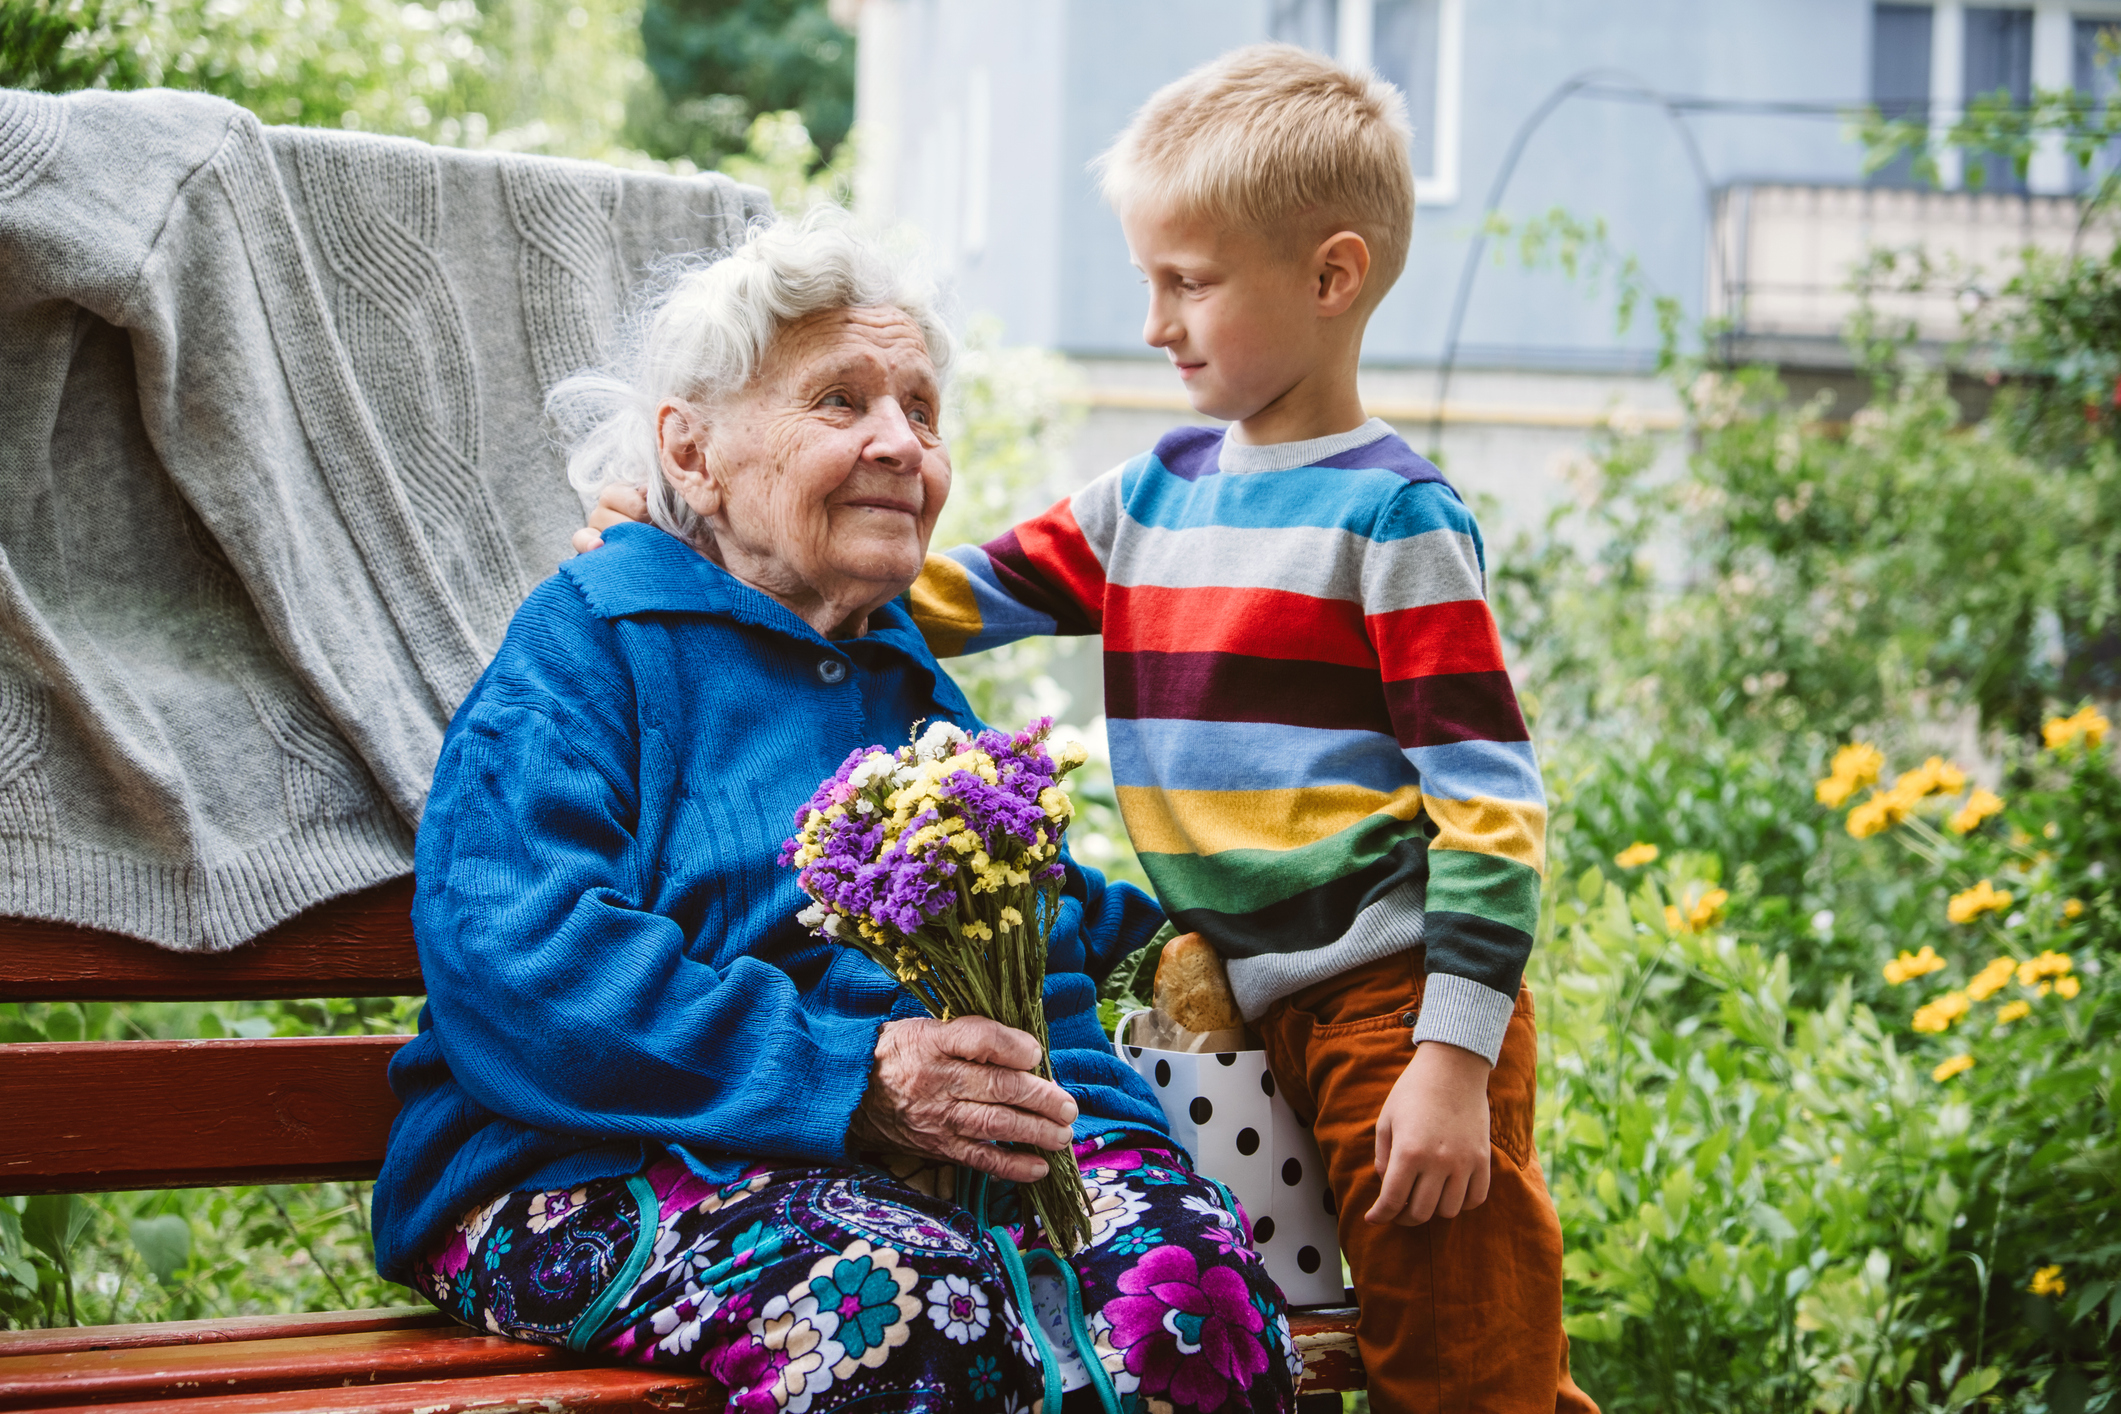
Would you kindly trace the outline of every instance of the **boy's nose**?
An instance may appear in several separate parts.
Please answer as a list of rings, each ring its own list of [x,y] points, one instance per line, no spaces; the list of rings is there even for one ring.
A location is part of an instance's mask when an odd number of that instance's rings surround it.
[[[1160,300],[1152,299],[1143,329],[1143,340],[1151,347],[1162,349],[1178,341],[1183,332],[1177,321],[1169,317]]]

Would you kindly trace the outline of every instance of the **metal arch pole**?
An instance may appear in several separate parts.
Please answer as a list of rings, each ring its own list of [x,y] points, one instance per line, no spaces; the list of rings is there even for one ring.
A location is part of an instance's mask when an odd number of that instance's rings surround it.
[[[1600,82],[1618,82],[1657,103],[1676,127],[1707,204],[1714,202],[1707,165],[1695,138],[1673,100],[1626,71],[1602,68],[1582,71],[1561,83],[1519,126],[1493,181],[1482,211],[1481,224],[1471,241],[1456,287],[1439,368],[1430,426],[1429,453],[1432,460],[1440,454],[1445,402],[1471,291],[1487,241],[1489,220],[1497,213],[1506,188],[1531,138],[1550,115],[1577,92]],[[1716,260],[1713,241],[1714,210],[1705,211],[1712,240],[1712,261]]]

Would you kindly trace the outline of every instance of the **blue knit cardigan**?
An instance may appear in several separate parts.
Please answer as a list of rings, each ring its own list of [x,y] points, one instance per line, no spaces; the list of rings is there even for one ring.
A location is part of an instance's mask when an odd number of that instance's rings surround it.
[[[924,1014],[884,971],[851,949],[818,940],[793,920],[806,900],[776,856],[797,808],[856,746],[900,743],[921,717],[978,724],[898,603],[874,613],[862,639],[830,642],[782,606],[657,529],[624,524],[533,592],[448,730],[418,838],[414,924],[428,995],[417,1037],[394,1058],[389,1078],[402,1103],[373,1200],[377,1268],[396,1281],[463,1210],[515,1187],[555,1188],[636,1171],[660,1145],[717,1180],[760,1158],[840,1162],[884,1020]],[[1078,1139],[1116,1127],[1166,1131],[1160,1107],[1142,1081],[1114,1057],[1096,1020],[1095,980],[1150,938],[1163,917],[1145,893],[1071,864],[1050,952],[1045,999],[1057,1077],[1079,1102]]]

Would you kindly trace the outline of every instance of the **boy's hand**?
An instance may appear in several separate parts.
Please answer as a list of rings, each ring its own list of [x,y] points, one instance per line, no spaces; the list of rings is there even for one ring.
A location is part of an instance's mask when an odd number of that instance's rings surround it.
[[[585,554],[602,545],[601,531],[617,524],[648,521],[648,512],[645,494],[631,486],[614,483],[604,487],[585,527],[574,532],[571,539],[574,551]]]
[[[1485,1202],[1490,1186],[1490,1122],[1487,1087],[1491,1067],[1483,1057],[1446,1043],[1431,1041],[1422,1043],[1389,1094],[1377,1120],[1375,1165],[1383,1180],[1380,1196],[1365,1218],[1373,1224],[1421,1225],[1433,1216],[1452,1218]]]

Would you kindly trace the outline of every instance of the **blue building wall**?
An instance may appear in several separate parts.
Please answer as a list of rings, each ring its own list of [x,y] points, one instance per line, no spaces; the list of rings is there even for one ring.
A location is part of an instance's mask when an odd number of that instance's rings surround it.
[[[1139,355],[1142,299],[1116,220],[1099,199],[1086,167],[1155,88],[1222,51],[1269,37],[1269,0],[870,0],[894,12],[897,60],[864,68],[864,114],[875,114],[877,82],[896,87],[890,215],[922,228],[950,268],[963,307],[1000,315],[1011,342],[1042,344],[1083,356]],[[1420,210],[1409,268],[1372,323],[1368,354],[1377,363],[1424,364],[1439,357],[1453,288],[1490,184],[1519,125],[1559,85],[1582,70],[1607,67],[1668,93],[1734,101],[1856,104],[1869,96],[1871,4],[1855,0],[1465,0],[1459,182],[1456,200]],[[1637,256],[1655,285],[1699,314],[1704,296],[1709,201],[1666,112],[1656,106],[1573,98],[1531,140],[1501,206],[1519,219],[1557,207],[1608,223],[1616,249]],[[1461,361],[1473,367],[1620,369],[1640,364],[1653,340],[1646,323],[1617,336],[1610,302],[1557,274],[1525,271],[1513,261],[1481,270],[1465,327]],[[1713,184],[1753,180],[1835,183],[1859,181],[1861,154],[1836,117],[1699,112],[1688,117]],[[978,70],[984,70],[990,115],[983,248],[963,250],[967,193],[961,146],[953,156],[948,130],[964,130]]]

